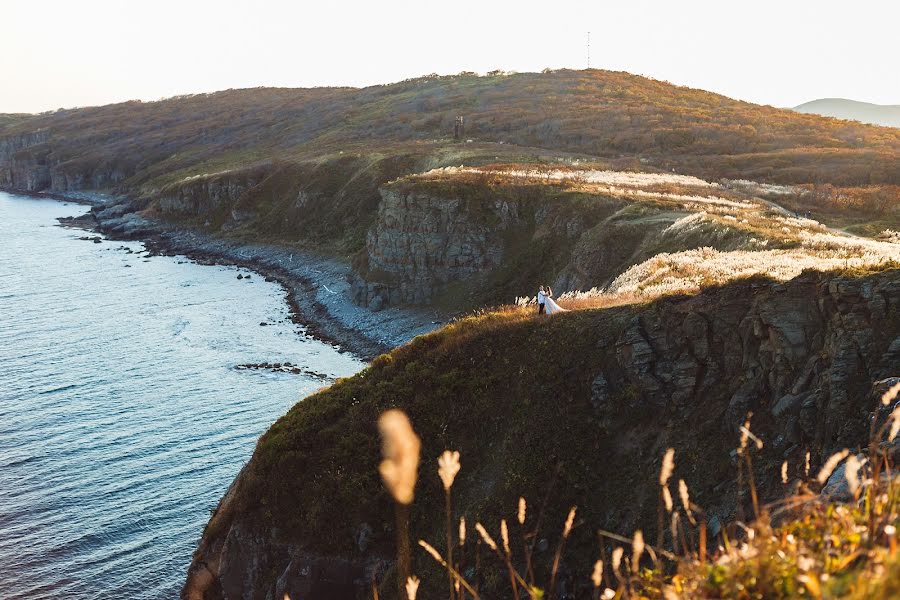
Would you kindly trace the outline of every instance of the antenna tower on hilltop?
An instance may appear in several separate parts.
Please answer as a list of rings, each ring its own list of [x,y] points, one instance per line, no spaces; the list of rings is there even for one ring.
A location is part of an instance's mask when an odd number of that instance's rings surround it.
[[[590,31],[588,31],[587,34],[587,69],[590,69]]]

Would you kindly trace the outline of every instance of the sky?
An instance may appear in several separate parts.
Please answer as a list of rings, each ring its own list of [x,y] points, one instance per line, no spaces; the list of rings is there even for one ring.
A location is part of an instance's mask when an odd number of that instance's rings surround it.
[[[898,0],[752,0],[617,0],[419,1],[255,0],[0,0],[0,112],[35,112],[137,99],[154,100],[175,95],[259,86],[304,87],[334,85],[362,86],[392,82],[431,73],[484,72],[496,69],[524,72],[552,68],[586,68],[587,36],[590,30],[590,67],[635,73],[758,103],[785,107],[824,97],[843,97],[883,104],[900,104],[900,76],[896,27],[900,19]]]

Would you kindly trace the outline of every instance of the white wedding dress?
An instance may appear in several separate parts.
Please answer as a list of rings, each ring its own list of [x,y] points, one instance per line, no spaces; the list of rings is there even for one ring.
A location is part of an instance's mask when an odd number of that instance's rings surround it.
[[[561,307],[550,297],[545,297],[545,313],[549,315],[561,312],[566,312],[567,310]]]

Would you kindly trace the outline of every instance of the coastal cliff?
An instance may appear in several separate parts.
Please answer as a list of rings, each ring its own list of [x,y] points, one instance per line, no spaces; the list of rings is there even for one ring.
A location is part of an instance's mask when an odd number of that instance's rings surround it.
[[[723,250],[745,247],[753,237],[763,241],[772,236],[729,228],[731,238],[721,239],[722,225],[678,239],[670,228],[680,217],[706,209],[686,202],[684,206],[628,208],[635,198],[622,198],[618,184],[580,196],[559,189],[554,169],[695,175],[705,183],[752,180],[779,189],[759,192],[799,213],[812,211],[871,235],[897,228],[900,192],[900,133],[896,130],[850,123],[740,102],[713,94],[617,72],[560,70],[542,73],[434,76],[366,88],[267,89],[239,90],[54,112],[0,120],[0,187],[32,193],[103,192],[119,201],[107,207],[120,217],[127,213],[247,243],[265,243],[325,254],[354,265],[352,298],[370,309],[431,302],[450,315],[530,293],[539,280],[559,291],[602,287],[632,266],[655,254],[707,247]],[[428,183],[415,177],[458,165],[531,171],[546,176],[540,184],[497,186],[489,178]],[[652,183],[640,191],[658,196],[672,193],[673,185]],[[456,116],[465,117],[466,138],[452,137]],[[559,110],[549,114],[536,99],[552,97]]]
[[[253,457],[213,515],[196,553],[184,591],[184,598],[335,598],[353,598],[393,556],[391,502],[378,481],[377,414],[391,406],[406,410],[423,442],[423,463],[411,519],[413,539],[441,540],[442,491],[432,459],[446,448],[461,450],[463,470],[454,489],[456,514],[491,524],[512,509],[519,495],[535,501],[559,478],[546,509],[550,524],[560,522],[569,506],[578,504],[580,519],[591,526],[574,532],[568,572],[590,573],[587,561],[595,527],[626,533],[638,528],[654,532],[658,492],[653,476],[665,447],[674,447],[694,501],[703,506],[711,533],[750,508],[746,489],[738,490],[731,451],[738,443],[738,425],[753,411],[753,429],[766,443],[755,463],[759,494],[770,499],[783,492],[779,466],[786,459],[795,473],[809,451],[814,470],[836,449],[866,445],[874,382],[900,373],[900,270],[870,274],[806,274],[785,284],[758,279],[736,282],[689,297],[664,298],[651,304],[575,312],[542,319],[517,311],[466,319],[377,359],[369,369],[299,403],[261,438]],[[426,597],[442,588],[428,556],[415,556],[415,572],[423,574]],[[536,565],[553,558],[538,551]]]

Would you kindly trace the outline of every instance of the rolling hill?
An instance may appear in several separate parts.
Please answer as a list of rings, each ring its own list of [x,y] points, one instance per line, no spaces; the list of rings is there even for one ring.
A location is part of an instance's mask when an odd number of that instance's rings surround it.
[[[900,127],[900,105],[881,105],[838,98],[829,98],[811,101],[797,106],[792,109],[802,113],[819,115],[889,127]]]

